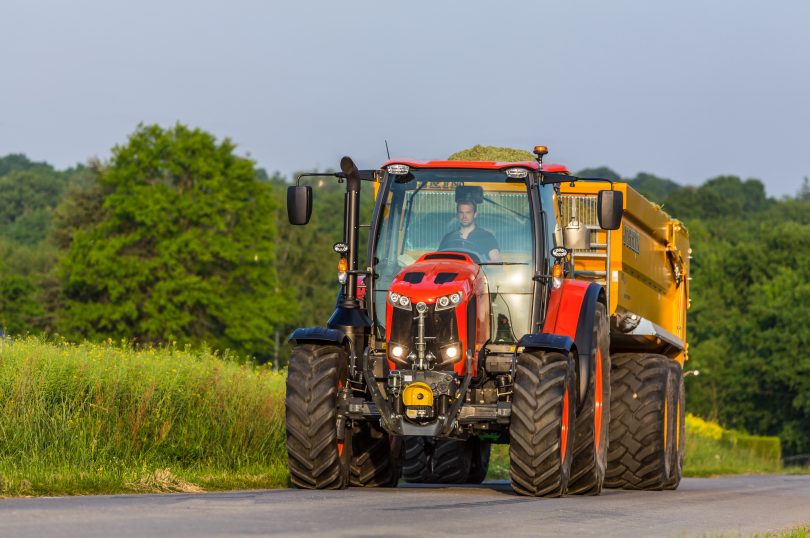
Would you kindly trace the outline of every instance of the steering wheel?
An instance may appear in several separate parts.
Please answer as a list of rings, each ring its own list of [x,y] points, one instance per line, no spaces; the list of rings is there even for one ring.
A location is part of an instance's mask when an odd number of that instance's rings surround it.
[[[448,251],[464,253],[470,256],[475,263],[480,263],[480,261],[487,258],[475,249],[475,244],[470,240],[459,237],[452,237],[439,251]]]

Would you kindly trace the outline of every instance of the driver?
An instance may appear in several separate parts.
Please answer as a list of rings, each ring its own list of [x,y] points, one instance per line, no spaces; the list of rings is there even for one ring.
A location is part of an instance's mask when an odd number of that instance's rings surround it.
[[[480,254],[491,262],[500,262],[501,258],[497,241],[492,233],[475,225],[477,210],[475,202],[471,201],[458,201],[457,206],[457,212],[460,228],[445,235],[440,243],[439,250],[451,250],[456,247],[465,250],[471,250]]]

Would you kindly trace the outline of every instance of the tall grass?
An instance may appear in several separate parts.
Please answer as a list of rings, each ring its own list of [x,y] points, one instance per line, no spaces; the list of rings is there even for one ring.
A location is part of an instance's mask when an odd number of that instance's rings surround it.
[[[286,457],[284,449],[284,376],[256,367],[238,363],[209,352],[195,352],[173,349],[150,349],[134,351],[124,346],[53,343],[34,338],[0,342],[0,495],[162,491],[210,489],[237,487],[275,487],[286,484]]]

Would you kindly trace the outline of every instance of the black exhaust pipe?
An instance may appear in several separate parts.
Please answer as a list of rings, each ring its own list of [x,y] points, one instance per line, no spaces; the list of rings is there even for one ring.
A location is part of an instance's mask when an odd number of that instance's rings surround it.
[[[346,180],[346,192],[344,196],[344,242],[348,248],[347,254],[348,270],[346,283],[343,287],[342,299],[336,306],[335,310],[329,320],[327,327],[341,330],[355,343],[355,349],[361,350],[365,348],[370,330],[370,320],[363,311],[357,296],[358,264],[358,234],[359,230],[361,178],[358,169],[350,157],[345,156],[341,159],[340,166]]]

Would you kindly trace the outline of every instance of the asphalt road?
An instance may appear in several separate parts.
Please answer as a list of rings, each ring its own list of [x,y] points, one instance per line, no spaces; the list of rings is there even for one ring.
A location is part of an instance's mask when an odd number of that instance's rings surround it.
[[[685,480],[676,492],[635,492],[610,490],[597,497],[568,497],[560,499],[535,499],[515,496],[506,482],[472,487],[404,487],[392,490],[351,489],[342,491],[270,490],[199,494],[135,495],[13,499],[0,500],[0,536],[119,537],[143,536],[178,537],[260,536],[265,535],[302,536],[460,536],[466,537],[557,536],[714,536],[720,533],[743,536],[810,523],[810,475],[792,476],[774,475]]]

